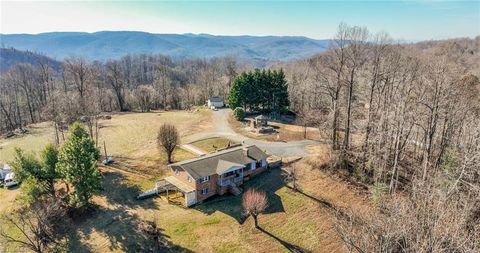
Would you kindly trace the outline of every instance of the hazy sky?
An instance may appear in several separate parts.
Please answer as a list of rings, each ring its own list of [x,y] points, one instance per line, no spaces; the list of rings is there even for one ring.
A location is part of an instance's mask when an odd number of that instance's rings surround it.
[[[409,41],[458,37],[474,37],[480,34],[480,1],[444,1],[432,0],[398,1],[312,1],[305,2],[293,1],[212,1],[206,2],[194,1],[8,1],[1,0],[0,32],[9,34],[14,33],[36,33],[56,31],[79,31],[92,32],[106,30],[132,30],[159,33],[204,33],[226,35],[300,35],[315,38],[331,38],[339,23],[343,21],[350,25],[366,26],[372,31],[387,31],[395,38]]]

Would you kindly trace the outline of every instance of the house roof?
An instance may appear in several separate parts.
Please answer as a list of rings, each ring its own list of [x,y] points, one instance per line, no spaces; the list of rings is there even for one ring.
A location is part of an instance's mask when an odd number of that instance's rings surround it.
[[[219,96],[213,96],[212,98],[211,96],[208,100],[211,102],[222,102],[224,101],[223,97]]]
[[[202,177],[217,174],[221,174],[228,170],[231,166],[244,166],[249,163],[266,159],[268,156],[256,146],[252,145],[250,146],[241,146],[224,150],[196,158],[172,164],[170,166],[174,169],[180,168],[184,170],[195,179],[198,179]],[[247,156],[244,155],[243,149],[247,149]]]
[[[169,183],[173,185],[181,191],[186,193],[195,191],[195,188],[185,183],[173,176],[170,176],[164,179]]]
[[[221,174],[228,172],[233,168],[237,169],[245,167],[245,165],[243,164],[236,163],[223,160],[218,160],[217,168],[216,169],[216,173],[220,175]]]
[[[255,119],[269,119],[267,117],[263,115],[258,115],[260,116],[256,116]]]

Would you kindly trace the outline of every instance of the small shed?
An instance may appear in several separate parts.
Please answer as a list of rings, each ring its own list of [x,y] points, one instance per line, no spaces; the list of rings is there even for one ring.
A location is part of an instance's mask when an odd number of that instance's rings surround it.
[[[255,122],[255,128],[259,128],[268,126],[268,121],[267,117],[263,115],[259,115],[254,118]]]
[[[212,96],[207,100],[207,104],[208,108],[213,108],[211,107],[220,108],[225,106],[224,102],[224,98],[220,96]]]

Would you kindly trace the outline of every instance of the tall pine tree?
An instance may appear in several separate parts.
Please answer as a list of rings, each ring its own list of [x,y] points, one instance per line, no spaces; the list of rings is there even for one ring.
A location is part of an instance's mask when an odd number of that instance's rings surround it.
[[[238,76],[234,81],[228,97],[229,108],[233,109],[240,107],[250,111],[273,112],[280,112],[285,110],[289,107],[288,90],[288,85],[283,70],[261,70],[257,69],[252,72],[245,72]]]
[[[87,206],[93,194],[98,193],[101,189],[101,182],[102,178],[100,173],[97,168],[97,160],[99,157],[99,152],[95,145],[94,141],[89,138],[89,134],[80,123],[74,123],[71,127],[68,140],[65,142],[59,153],[59,161],[57,166],[65,181],[73,186],[74,190],[71,194],[71,198],[70,200],[74,207],[81,208]]]

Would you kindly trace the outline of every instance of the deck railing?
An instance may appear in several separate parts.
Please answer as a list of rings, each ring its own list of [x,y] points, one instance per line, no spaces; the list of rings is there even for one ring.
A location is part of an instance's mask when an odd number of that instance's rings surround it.
[[[233,182],[233,183],[237,183],[242,181],[243,180],[243,176],[239,176],[239,177],[230,178],[226,179],[218,179],[218,185],[221,186],[227,186]]]

